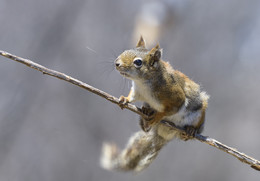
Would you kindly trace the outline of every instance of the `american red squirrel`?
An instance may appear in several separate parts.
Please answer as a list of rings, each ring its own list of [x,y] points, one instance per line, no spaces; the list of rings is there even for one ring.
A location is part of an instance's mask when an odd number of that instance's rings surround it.
[[[131,137],[125,149],[121,153],[115,144],[104,143],[101,161],[101,165],[105,168],[110,170],[114,169],[128,171],[140,171],[147,167],[155,158],[162,147],[168,142],[174,138],[179,138],[183,140],[192,139],[195,133],[201,133],[203,129],[205,117],[205,113],[207,106],[209,96],[200,90],[200,86],[179,71],[173,69],[169,63],[161,60],[162,50],[158,44],[150,50],[146,49],[144,39],[141,37],[137,44],[136,48],[124,51],[115,61],[115,66],[121,75],[133,81],[128,97],[121,96],[120,99],[122,109],[125,104],[137,101],[143,101],[144,105],[143,109],[144,113],[149,114],[149,119],[140,118],[140,123],[143,130],[138,132]],[[186,129],[188,134],[182,134],[160,122],[162,120],[166,120],[171,122],[180,127]]]

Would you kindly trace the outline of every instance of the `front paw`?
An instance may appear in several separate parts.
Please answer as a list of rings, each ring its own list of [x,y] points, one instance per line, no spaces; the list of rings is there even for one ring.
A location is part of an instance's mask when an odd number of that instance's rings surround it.
[[[156,111],[155,110],[151,108],[146,106],[142,106],[141,111],[143,114],[147,115],[149,120],[151,120],[154,116]]]
[[[128,98],[123,96],[120,96],[119,101],[119,107],[122,109],[124,109],[129,102]]]

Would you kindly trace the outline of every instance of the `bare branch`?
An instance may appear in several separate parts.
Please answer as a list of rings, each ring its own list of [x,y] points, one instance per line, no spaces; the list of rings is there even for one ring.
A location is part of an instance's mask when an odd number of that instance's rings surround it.
[[[228,146],[212,138],[198,134],[195,134],[194,138],[202,142],[219,149],[235,157],[241,161],[242,162],[251,165],[251,167],[259,171],[260,171],[260,162],[257,160],[245,154],[238,151],[234,148]],[[184,129],[175,125],[174,123],[164,120],[162,120],[161,123],[163,123],[168,126],[181,132],[182,132],[186,133]]]
[[[4,51],[0,50],[0,55],[28,66],[43,73],[60,79],[71,83],[85,89],[106,99],[115,104],[116,104],[120,105],[119,100],[119,99],[107,93],[89,85],[83,82],[65,74],[45,67],[30,60],[26,59],[16,56]],[[207,137],[199,134],[195,134],[194,138],[200,141],[219,149],[235,157],[241,161],[242,162],[248,164],[253,168],[259,171],[260,171],[260,161],[257,160],[245,154],[240,152],[233,148],[223,144],[220,142],[212,138]],[[147,115],[143,114],[141,111],[141,109],[131,104],[126,104],[125,108],[142,116],[147,118]],[[163,123],[168,126],[181,132],[185,132],[184,128],[178,127],[171,122],[162,120],[161,123]]]
[[[89,85],[79,80],[60,72],[50,69],[47,68],[30,60],[23,58],[17,56],[4,51],[0,50],[0,55],[18,62],[28,66],[29,67],[39,71],[43,73],[57,78],[71,83],[89,91],[102,97],[106,99],[115,104],[118,104],[119,106],[119,99],[103,91]],[[147,117],[148,116],[142,113],[140,108],[136,107],[136,106],[131,104],[127,104],[125,107],[125,108],[138,114],[141,116]]]

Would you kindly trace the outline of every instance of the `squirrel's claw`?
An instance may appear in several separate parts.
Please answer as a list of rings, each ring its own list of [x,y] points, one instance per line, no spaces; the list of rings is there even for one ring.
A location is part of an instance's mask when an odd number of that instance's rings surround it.
[[[119,107],[122,109],[124,109],[129,102],[129,101],[126,97],[122,96],[120,96],[119,101]]]

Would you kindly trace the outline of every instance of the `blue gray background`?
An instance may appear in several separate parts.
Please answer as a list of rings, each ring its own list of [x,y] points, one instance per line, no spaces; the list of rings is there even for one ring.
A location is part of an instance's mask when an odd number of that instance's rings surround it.
[[[63,181],[104,180],[108,181],[123,180],[191,180],[195,181],[206,180],[218,181],[223,180],[235,181],[240,180],[259,180],[259,173],[231,156],[198,141],[185,142],[174,140],[167,145],[148,169],[138,174],[111,172],[102,169],[98,164],[103,141],[112,141],[123,147],[132,133],[139,131],[138,116],[128,110],[121,111],[119,107],[99,97],[69,83],[48,76],[0,56],[0,181]],[[256,0],[233,0],[219,1],[199,0],[165,1],[171,12],[170,20],[163,28],[164,30],[159,39],[163,52],[163,58],[201,85],[211,96],[207,113],[204,135],[208,135],[256,158],[260,159],[260,122],[259,118],[260,106],[260,60],[260,2]],[[137,16],[148,1],[106,0],[19,0],[0,0],[0,49],[30,59],[48,67],[68,74],[115,96],[126,95],[130,88],[130,82],[122,78],[113,68],[113,60],[124,50],[133,47],[133,34]]]

